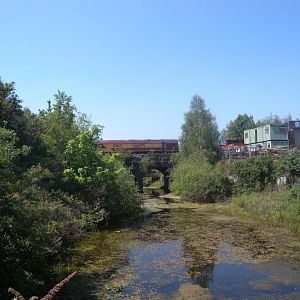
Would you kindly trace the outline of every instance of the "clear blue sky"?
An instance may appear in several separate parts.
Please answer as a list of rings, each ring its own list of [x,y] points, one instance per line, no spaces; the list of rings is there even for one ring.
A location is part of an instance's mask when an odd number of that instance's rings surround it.
[[[25,106],[35,112],[46,107],[46,103],[59,88],[72,96],[78,110],[92,116],[93,121],[105,126],[103,139],[144,138],[176,138],[180,136],[184,112],[188,111],[191,98],[196,92],[205,99],[207,106],[216,117],[220,130],[240,113],[248,113],[259,119],[272,113],[284,116],[290,112],[294,118],[300,115],[300,1],[296,0],[194,0],[53,0],[0,0],[1,15],[0,20],[1,35],[0,46],[0,76],[4,82],[15,81],[17,91]]]

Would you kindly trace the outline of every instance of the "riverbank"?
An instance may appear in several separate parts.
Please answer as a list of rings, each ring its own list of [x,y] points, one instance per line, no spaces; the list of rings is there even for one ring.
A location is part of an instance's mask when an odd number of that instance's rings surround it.
[[[232,197],[231,205],[231,209],[233,213],[270,223],[278,227],[278,226],[286,228],[300,236],[300,184],[294,186],[291,190],[273,191],[268,191],[257,193],[245,194]]]
[[[79,275],[63,291],[59,299],[208,299],[229,298],[233,299],[267,297],[295,297],[290,299],[300,298],[300,242],[291,233],[281,228],[278,229],[256,221],[232,215],[228,205],[202,205],[191,203],[167,203],[160,200],[156,206],[156,210],[131,225],[127,224],[120,228],[112,228],[104,232],[91,233],[69,251],[68,259],[58,269],[62,277],[67,271],[79,270]]]

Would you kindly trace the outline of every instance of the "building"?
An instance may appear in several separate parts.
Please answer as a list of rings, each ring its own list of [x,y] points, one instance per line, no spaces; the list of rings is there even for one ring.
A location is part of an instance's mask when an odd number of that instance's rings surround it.
[[[244,131],[244,144],[247,145],[250,151],[257,151],[260,149],[289,149],[289,128],[288,124],[277,125],[271,124],[266,125],[251,129]],[[298,140],[298,134],[297,137]]]
[[[300,121],[291,121],[289,122],[288,123],[288,133],[290,148],[296,148],[300,149]]]

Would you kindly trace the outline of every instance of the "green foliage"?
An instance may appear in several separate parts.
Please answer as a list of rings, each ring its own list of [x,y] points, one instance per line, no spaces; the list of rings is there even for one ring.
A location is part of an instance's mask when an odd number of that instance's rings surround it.
[[[270,223],[286,227],[295,232],[300,233],[300,210],[299,185],[297,185],[294,190],[284,190],[280,192],[276,191],[262,192],[238,195],[234,196],[231,203],[231,208],[233,211],[241,213],[251,217],[261,219]]]
[[[16,134],[13,130],[9,130],[5,128],[0,128],[0,167],[3,168],[8,166],[20,153],[20,149],[16,149],[16,143],[18,140],[16,136]]]
[[[76,109],[72,104],[72,98],[59,91],[52,106],[50,100],[48,110],[41,111],[37,116],[21,106],[21,101],[15,93],[13,83],[3,83],[0,79],[0,296],[5,295],[8,287],[12,286],[26,294],[32,294],[48,288],[47,283],[51,284],[51,278],[54,266],[67,245],[82,234],[86,230],[92,229],[101,222],[120,217],[128,217],[140,211],[141,202],[132,176],[123,166],[116,155],[107,155],[98,151],[96,142],[99,138],[103,127],[93,125],[85,114],[76,115]]]
[[[264,125],[271,124],[279,125],[287,122],[292,120],[292,116],[289,114],[285,117],[281,117],[277,115],[273,115],[272,112],[270,115],[261,120],[258,120],[256,123],[256,127],[259,127]]]
[[[80,132],[78,136],[74,139],[69,141],[66,152],[66,168],[63,172],[67,183],[71,184],[73,191],[86,203],[86,211],[84,215],[84,223],[89,228],[96,226],[103,221],[115,217],[131,215],[137,212],[141,204],[133,178],[120,162],[118,153],[110,155],[98,150],[96,143],[100,128],[95,127],[93,130]]]
[[[300,203],[300,178],[298,178],[295,184],[294,184],[289,192],[288,197],[289,199],[297,201]],[[300,215],[300,210],[299,213]]]
[[[8,83],[4,83],[0,78],[0,127],[5,127],[12,130],[16,131],[20,137],[23,130],[23,113],[21,105],[21,101],[15,93],[14,82]]]
[[[141,212],[142,199],[141,198],[136,187],[133,175],[129,171],[128,169],[122,168],[120,172],[118,172],[115,180],[115,184],[114,188],[108,198],[108,202],[109,206],[108,205],[107,209],[110,213],[110,218],[115,219],[127,217],[131,217]]]
[[[217,146],[219,134],[216,123],[215,118],[207,108],[206,110],[205,101],[199,96],[195,94],[192,99],[189,112],[185,113],[185,121],[182,127],[182,134],[180,139],[180,143],[181,155],[185,158],[187,158],[194,153],[198,154],[202,153],[210,162],[215,162],[217,158]]]
[[[225,198],[231,195],[231,189],[232,185],[226,173],[221,165],[211,166],[208,162],[200,161],[191,158],[187,160],[180,161],[171,174],[171,183],[170,187],[172,191],[183,198],[181,199],[196,202],[213,202],[219,199]]]
[[[76,236],[80,233],[79,225],[74,212],[63,203],[67,195],[63,197],[61,193],[55,193],[47,191],[43,186],[42,182],[47,181],[50,175],[48,170],[44,170],[39,166],[32,168],[22,175],[17,181],[12,193],[7,193],[0,198],[0,276],[1,286],[15,285],[15,287],[24,291],[32,291],[36,288],[40,289],[44,284],[44,280],[48,278],[51,274],[51,264],[57,260],[57,255],[61,250],[62,244]]]
[[[277,166],[278,176],[286,176],[288,177],[291,184],[294,184],[297,178],[300,177],[300,154],[299,150],[295,149],[289,151],[287,156],[282,158],[277,162]]]
[[[235,140],[235,139],[239,140],[243,140],[244,136],[244,131],[256,127],[255,124],[253,117],[246,114],[239,114],[235,120],[231,121],[230,122],[227,126],[224,132],[225,138],[226,139],[231,139]]]
[[[52,165],[54,165],[57,170],[57,167],[63,168],[62,167],[65,156],[65,151],[69,140],[75,137],[79,133],[78,128],[76,122],[76,114],[75,116],[76,108],[72,104],[72,97],[66,95],[64,92],[58,91],[58,93],[54,95],[55,99],[55,103],[52,106],[50,101],[48,102],[49,104],[48,110],[41,111],[39,117],[43,125],[43,131],[41,135],[41,139],[47,150],[48,155],[51,157]]]
[[[117,168],[118,154],[108,155],[97,149],[97,141],[96,137],[100,129],[96,129],[91,131],[82,131],[73,139],[68,142],[66,153],[66,169],[63,171],[66,179],[82,186],[91,184],[92,185],[106,184],[116,176],[116,174],[121,170]]]
[[[231,183],[226,174],[220,165],[211,166],[211,164],[216,162],[218,154],[217,147],[218,139],[219,135],[215,118],[206,107],[203,99],[196,94],[191,101],[190,111],[185,114],[185,122],[182,127],[182,134],[180,147],[181,151],[179,156],[174,156],[173,158],[176,165],[171,174],[171,190],[180,196],[185,200],[200,202],[213,202],[224,197],[228,197],[231,193]]]
[[[153,165],[152,160],[153,159],[151,155],[150,154],[148,155],[144,155],[140,162],[140,170],[145,174],[150,172],[151,170],[151,166]]]
[[[230,166],[230,175],[234,182],[234,190],[235,194],[249,193],[254,192],[258,192],[262,191],[267,188],[272,186],[276,183],[275,168],[272,158],[268,154],[263,156],[253,157],[248,159],[239,161],[237,160],[232,162]]]

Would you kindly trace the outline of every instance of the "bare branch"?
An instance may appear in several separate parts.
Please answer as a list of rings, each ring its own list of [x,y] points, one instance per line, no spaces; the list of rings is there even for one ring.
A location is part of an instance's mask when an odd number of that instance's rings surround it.
[[[72,279],[77,273],[77,271],[76,271],[72,273],[55,286],[54,288],[49,291],[47,295],[46,295],[42,298],[39,300],[52,300],[55,295],[60,291],[62,287]]]
[[[60,291],[62,287],[72,279],[77,273],[77,270],[69,275],[59,283],[52,288],[48,293],[47,295],[46,295],[42,298],[39,300],[52,300],[55,295]],[[18,300],[25,300],[25,298],[17,291],[12,288],[10,288],[9,287],[8,292],[13,294],[17,299]],[[37,296],[33,296],[28,300],[37,300],[39,299]]]
[[[9,287],[8,292],[13,294],[18,300],[25,300],[25,298],[17,291],[12,288],[10,288]]]

